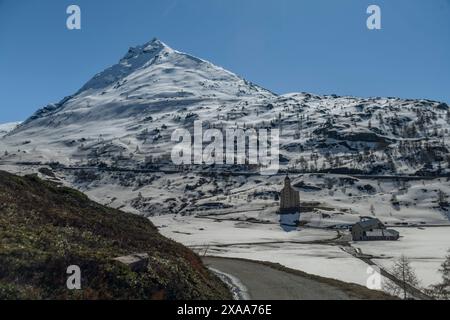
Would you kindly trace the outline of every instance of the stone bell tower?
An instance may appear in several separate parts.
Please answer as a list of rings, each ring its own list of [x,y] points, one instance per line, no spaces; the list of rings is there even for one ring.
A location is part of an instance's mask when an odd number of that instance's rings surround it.
[[[287,174],[284,182],[284,186],[280,193],[280,214],[294,213],[298,213],[300,210],[300,199],[299,192],[294,189],[291,185],[291,180]]]

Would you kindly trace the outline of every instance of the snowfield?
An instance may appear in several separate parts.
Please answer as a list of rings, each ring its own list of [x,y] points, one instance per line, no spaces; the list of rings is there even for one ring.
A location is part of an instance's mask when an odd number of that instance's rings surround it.
[[[439,283],[442,279],[441,274],[438,272],[447,255],[450,254],[449,250],[450,238],[450,227],[433,227],[431,228],[399,228],[401,235],[401,240],[393,242],[375,242],[371,243],[355,242],[353,246],[361,249],[365,254],[369,254],[375,256],[374,262],[383,267],[391,268],[393,264],[393,260],[397,259],[403,254],[411,260],[411,264],[421,281],[421,286],[427,286]]]
[[[269,224],[247,222],[243,221],[224,221],[208,218],[204,218],[196,216],[178,216],[169,215],[165,216],[155,217],[151,219],[159,228],[164,235],[191,247],[198,246],[204,247],[218,245],[229,245],[246,243],[251,244],[278,242],[310,242],[335,238],[338,234],[334,231],[329,231],[321,229],[303,229],[300,231],[286,232],[279,224],[267,223]]]
[[[267,225],[252,223],[225,221],[217,221],[209,219],[199,219],[195,217],[162,216],[151,218],[152,222],[159,227],[160,232],[165,236],[190,247],[201,255],[207,255],[225,257],[242,258],[279,263],[287,267],[300,270],[317,275],[365,285],[368,277],[366,264],[340,249],[339,245],[317,244],[317,241],[330,240],[337,237],[337,231],[306,228],[289,232],[284,231],[282,227],[276,224]]]
[[[330,230],[302,228],[287,232],[277,224],[262,224],[246,222],[224,221],[194,217],[161,216],[151,218],[152,222],[157,226],[163,235],[191,248],[201,255],[235,258],[241,258],[278,263],[290,268],[304,271],[312,274],[354,283],[366,286],[369,275],[368,269],[369,265],[347,253],[339,245],[323,240],[332,240],[336,238],[338,232]],[[448,252],[450,240],[450,227],[435,227],[423,228],[403,227],[397,229],[401,234],[400,241],[355,242],[351,243],[354,248],[361,249],[363,253],[374,256],[372,260],[378,265],[388,270],[392,267],[395,260],[404,255],[408,257],[421,282],[421,286],[426,287],[441,282],[440,268]]]

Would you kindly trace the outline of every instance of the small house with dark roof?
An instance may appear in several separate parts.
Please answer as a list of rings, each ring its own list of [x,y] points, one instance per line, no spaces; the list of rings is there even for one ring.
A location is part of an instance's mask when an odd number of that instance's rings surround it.
[[[395,230],[391,229],[387,229],[383,223],[377,218],[363,217],[360,222],[353,225],[351,229],[352,237],[353,241],[394,241],[399,239],[399,232]]]

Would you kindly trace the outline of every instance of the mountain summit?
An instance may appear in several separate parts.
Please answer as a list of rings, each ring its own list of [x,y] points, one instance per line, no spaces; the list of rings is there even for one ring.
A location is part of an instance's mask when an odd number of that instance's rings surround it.
[[[146,44],[130,48],[126,55],[121,59],[119,63],[111,67],[96,75],[82,87],[79,93],[90,89],[100,89],[105,88],[112,84],[125,78],[139,68],[146,67],[153,63],[161,56],[165,55],[167,56],[174,51],[158,39],[156,38]]]
[[[222,68],[202,59],[174,50],[159,40],[154,39],[146,44],[130,48],[124,57],[116,64],[97,74],[90,80],[75,94],[64,99],[59,103],[49,105],[39,110],[20,127],[15,132],[38,126],[51,127],[58,127],[96,121],[114,120],[150,114],[158,110],[170,110],[188,108],[199,103],[213,105],[227,104],[231,101],[253,100],[275,97],[272,93],[253,84]]]

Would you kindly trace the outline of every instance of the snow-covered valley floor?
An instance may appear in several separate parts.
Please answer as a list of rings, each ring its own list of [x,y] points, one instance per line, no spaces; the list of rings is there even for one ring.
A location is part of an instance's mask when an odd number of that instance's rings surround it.
[[[220,221],[192,216],[180,216],[171,215],[150,218],[163,235],[192,248],[201,255],[240,258],[279,263],[287,267],[303,271],[312,274],[360,284],[365,286],[369,277],[367,264],[341,249],[339,242],[334,242],[338,235],[337,231],[311,228],[300,228],[287,233],[280,225],[273,223],[267,224],[233,221]],[[353,247],[361,249],[363,253],[375,256],[373,261],[385,268],[390,268],[395,260],[402,254],[410,258],[423,287],[435,284],[441,280],[439,270],[442,263],[450,246],[450,227],[435,227],[417,228],[398,228],[401,234],[400,240],[393,242],[350,242]]]
[[[353,244],[354,247],[359,248],[366,254],[369,254],[380,258],[373,259],[374,262],[383,267],[388,268],[392,267],[393,261],[403,255],[410,259],[411,265],[421,281],[421,286],[427,286],[438,283],[442,280],[439,270],[450,248],[450,227],[428,227],[426,228],[398,228],[397,230],[401,232],[401,237],[399,241],[387,242],[358,242]]]

